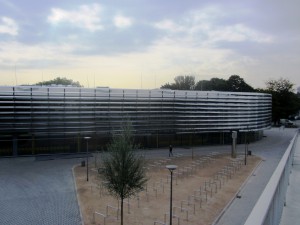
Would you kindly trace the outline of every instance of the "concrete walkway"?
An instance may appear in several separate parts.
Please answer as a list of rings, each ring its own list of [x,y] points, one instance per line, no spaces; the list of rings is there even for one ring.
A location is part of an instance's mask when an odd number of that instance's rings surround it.
[[[300,206],[300,188],[299,190],[300,184],[300,137],[298,137],[297,141],[296,146],[293,164],[292,171],[290,175],[290,180],[286,196],[286,205],[283,209],[283,211],[280,225],[282,225],[299,224]]]
[[[249,150],[252,150],[252,154],[259,156],[264,160],[261,163],[247,181],[238,194],[242,197],[240,198],[235,198],[230,206],[229,205],[222,216],[215,224],[220,225],[239,225],[244,224],[261,194],[283,155],[290,142],[292,138],[296,133],[297,129],[284,129],[273,128],[273,129],[265,131],[266,138],[258,142],[249,145]]]

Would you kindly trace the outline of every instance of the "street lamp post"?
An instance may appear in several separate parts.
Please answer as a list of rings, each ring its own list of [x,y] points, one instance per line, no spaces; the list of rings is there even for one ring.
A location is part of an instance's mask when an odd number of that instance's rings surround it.
[[[247,165],[247,135],[245,131],[245,147],[244,160],[244,164]]]
[[[166,167],[170,172],[171,176],[170,185],[170,220],[169,224],[172,225],[172,181],[173,171],[178,167],[175,165],[167,165]]]
[[[247,165],[247,160],[248,146],[248,127],[247,125],[247,129],[245,133],[245,155],[244,164]]]
[[[87,177],[87,181],[89,181],[88,168],[88,140],[92,137],[84,137],[84,138],[87,142],[86,157],[86,169],[87,167],[86,171]]]

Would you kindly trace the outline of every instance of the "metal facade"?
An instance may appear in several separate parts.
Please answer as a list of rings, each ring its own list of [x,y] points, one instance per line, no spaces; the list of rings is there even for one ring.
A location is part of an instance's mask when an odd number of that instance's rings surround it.
[[[154,134],[166,135],[173,134],[179,135],[192,133],[196,134],[214,132],[228,132],[232,130],[245,131],[245,130],[260,131],[269,127],[271,123],[271,95],[260,93],[250,93],[203,91],[178,91],[158,89],[147,90],[96,88],[59,87],[19,86],[0,86],[0,141],[18,140],[30,137],[39,138],[50,138],[54,136],[72,137],[77,136],[108,136],[115,131],[119,131],[123,120],[129,119],[132,123],[135,134],[141,136],[150,136]]]

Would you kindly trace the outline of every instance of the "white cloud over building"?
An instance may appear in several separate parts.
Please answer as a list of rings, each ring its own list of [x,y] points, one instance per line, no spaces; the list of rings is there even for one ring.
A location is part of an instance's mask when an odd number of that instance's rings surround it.
[[[136,1],[126,0],[121,2],[109,1],[99,3],[92,0],[66,2],[56,0],[34,1],[0,0],[0,68],[1,84],[8,85],[16,83],[8,74],[17,72],[19,83],[32,83],[40,81],[43,73],[43,79],[52,79],[59,75],[67,76],[86,85],[86,76],[92,76],[97,86],[124,87],[137,88],[142,86],[152,88],[172,81],[175,76],[181,74],[195,74],[196,80],[209,79],[213,77],[227,78],[233,74],[238,74],[255,87],[263,87],[266,80],[283,77],[300,86],[299,70],[300,30],[298,23],[300,16],[297,10],[300,5],[296,0],[289,4],[274,0],[271,8],[268,2],[256,0],[249,2],[230,0],[225,2],[215,1],[148,1],[144,0]]]

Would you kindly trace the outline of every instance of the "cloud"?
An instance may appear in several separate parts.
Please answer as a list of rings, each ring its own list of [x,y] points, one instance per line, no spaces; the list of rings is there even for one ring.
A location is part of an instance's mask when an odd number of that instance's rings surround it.
[[[153,27],[167,32],[167,36],[176,39],[181,39],[183,38],[188,39],[199,46],[215,46],[222,42],[245,42],[268,43],[273,43],[273,36],[263,33],[252,28],[241,22],[236,22],[231,18],[232,14],[226,14],[220,7],[210,6],[210,7],[189,11],[185,16],[178,20],[173,20],[167,19],[154,23]]]
[[[125,28],[129,27],[133,24],[133,20],[131,18],[120,15],[118,15],[114,17],[114,25],[119,28]]]
[[[246,26],[246,25],[239,23],[240,24],[236,24],[223,27],[214,27],[212,28],[213,29],[207,30],[208,37],[211,43],[212,42],[226,41],[229,42],[239,42],[248,41],[260,43],[269,43],[273,42],[273,38],[269,35],[264,34]]]
[[[0,34],[2,33],[4,34],[8,34],[14,36],[18,35],[18,26],[16,22],[12,19],[7,17],[2,17],[0,21]]]
[[[89,5],[83,5],[79,6],[76,10],[72,10],[68,11],[63,9],[57,8],[53,8],[51,9],[51,13],[48,17],[48,22],[52,23],[50,24],[68,23],[74,26],[86,29],[92,32],[103,29],[103,25],[101,23],[100,13],[101,11],[101,6],[98,4],[93,4]]]
[[[4,54],[0,54],[0,67],[2,68],[6,66],[10,66],[16,64],[20,67],[25,68],[37,68],[42,67],[54,61],[59,65],[59,60],[63,64],[67,64],[75,58],[70,54],[76,46],[69,44],[59,44],[61,45],[53,44],[49,44],[27,45],[14,41],[5,42],[5,41],[0,42],[0,53],[6,52]],[[28,62],[40,62],[34,64]],[[26,52],[26,54],[23,53]]]
[[[159,22],[158,22],[154,24],[154,27],[159,29],[171,32],[181,32],[186,30],[185,27],[181,26],[177,24],[171,20],[167,19],[164,20]]]

